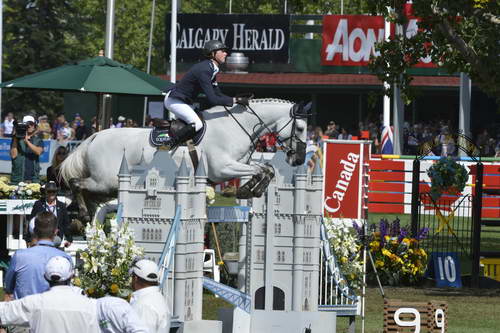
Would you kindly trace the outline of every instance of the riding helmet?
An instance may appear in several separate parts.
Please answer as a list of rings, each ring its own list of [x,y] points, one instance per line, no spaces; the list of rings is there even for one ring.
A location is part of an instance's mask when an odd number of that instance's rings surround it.
[[[205,43],[202,51],[204,56],[210,58],[212,57],[212,53],[219,50],[224,50],[228,52],[229,48],[223,43],[217,40],[210,40]]]

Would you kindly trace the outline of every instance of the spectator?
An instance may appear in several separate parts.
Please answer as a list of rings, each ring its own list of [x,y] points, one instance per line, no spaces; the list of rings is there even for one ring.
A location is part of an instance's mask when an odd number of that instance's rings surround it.
[[[58,131],[57,140],[61,142],[72,140],[73,135],[72,130],[67,121],[65,121],[59,129]]]
[[[63,113],[59,113],[53,123],[52,128],[52,136],[54,139],[58,139],[59,132],[64,126],[65,121],[66,123],[65,117]]]
[[[8,112],[2,124],[3,136],[6,137],[12,137],[13,132],[14,128],[14,117],[12,112]]]
[[[26,131],[21,133],[21,126],[18,127],[19,131],[16,135],[16,127],[14,130],[14,135],[11,143],[10,154],[12,161],[11,182],[16,184],[22,181],[29,182],[39,182],[39,174],[40,170],[39,161],[39,157],[43,152],[43,140],[36,134],[37,126],[33,116],[28,115],[23,117],[22,125],[26,127]]]
[[[45,197],[38,200],[34,203],[30,216],[30,220],[39,213],[42,212],[47,212],[51,213],[56,217],[57,225],[57,235],[61,240],[65,239],[64,246],[66,247],[70,246],[73,240],[70,230],[70,221],[65,203],[57,199],[57,192],[59,189],[57,185],[54,181],[50,181],[45,186]],[[30,235],[26,234],[27,241],[30,241]]]
[[[322,147],[323,137],[323,132],[321,127],[318,126],[314,128],[314,131],[311,139],[313,140],[313,144],[317,145],[318,147]]]
[[[341,140],[351,140],[352,138],[352,137],[347,131],[344,127],[343,129],[342,127],[341,132],[338,136],[338,139]]]
[[[88,128],[86,127],[84,119],[81,119],[77,128],[76,129],[75,135],[75,139],[81,141],[81,140],[85,140],[88,136]]]
[[[101,332],[106,333],[145,333],[149,332],[146,325],[141,320],[128,302],[118,297],[107,296],[97,299],[97,311]]]
[[[328,139],[337,139],[339,133],[338,132],[336,128],[336,125],[334,121],[330,121],[324,134],[330,138]]]
[[[126,120],[125,128],[126,127],[134,127],[134,125],[133,120],[129,118],[129,119]]]
[[[44,333],[48,332],[55,333],[80,332],[99,332],[99,328],[96,307],[96,301],[76,293],[70,285],[71,278],[73,277],[73,266],[70,258],[63,256],[53,256],[44,266],[44,272],[41,272],[41,277],[45,279],[51,289],[40,294],[32,295],[13,301],[0,303],[0,319],[2,324],[13,325],[29,325],[30,329],[29,331],[33,333]]]
[[[125,125],[125,122],[126,118],[120,115],[118,118],[118,121],[115,126],[117,128],[127,127]]]
[[[63,146],[59,146],[54,153],[51,164],[47,169],[47,182],[54,182],[60,188],[64,190],[68,190],[67,186],[62,179],[58,176],[59,172],[59,168],[61,164],[67,156],[67,148]]]
[[[52,137],[52,130],[50,125],[48,121],[48,117],[45,115],[38,117],[39,122],[38,127],[42,139],[47,140],[51,139]]]
[[[5,287],[6,299],[20,299],[27,296],[43,292],[49,290],[49,284],[43,277],[45,265],[49,259],[55,256],[63,256],[71,260],[69,255],[55,248],[53,243],[57,230],[57,222],[56,218],[52,213],[46,212],[41,212],[35,216],[35,224],[34,233],[37,241],[35,246],[25,249],[16,250],[12,258],[5,279]]]
[[[142,259],[133,264],[131,269],[132,281],[132,288],[134,291],[131,298],[130,303],[132,307],[143,321],[148,327],[150,333],[170,332],[170,311],[166,302],[158,287],[159,271],[158,266],[152,260]]]

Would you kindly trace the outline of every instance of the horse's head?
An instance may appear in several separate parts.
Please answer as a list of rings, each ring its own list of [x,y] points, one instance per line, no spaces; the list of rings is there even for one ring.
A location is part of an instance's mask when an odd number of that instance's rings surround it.
[[[307,117],[311,108],[311,102],[306,105],[299,103],[293,105],[290,110],[289,118],[280,126],[279,124],[278,139],[284,144],[284,148],[287,155],[287,162],[293,166],[301,165],[305,162],[307,131]]]

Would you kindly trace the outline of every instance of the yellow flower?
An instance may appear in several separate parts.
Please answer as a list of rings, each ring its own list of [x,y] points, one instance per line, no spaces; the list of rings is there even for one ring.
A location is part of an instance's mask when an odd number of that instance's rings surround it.
[[[87,291],[88,294],[90,295],[94,294],[95,290],[94,288],[89,288]]]
[[[115,276],[119,275],[120,271],[119,269],[115,267],[115,268],[112,269],[111,274],[111,275]]]
[[[345,257],[342,257],[341,259],[341,263],[345,263],[349,260]]]
[[[390,240],[390,236],[386,235],[385,234],[385,238],[384,236],[385,241],[389,241]]]
[[[409,246],[410,244],[410,240],[407,238],[403,238],[402,243],[404,243],[404,244]]]
[[[384,248],[383,250],[382,248],[382,253],[385,257],[386,256],[390,257],[392,255],[390,251]]]
[[[375,263],[377,268],[383,267],[384,266],[384,262],[381,260],[376,260],[376,261]]]
[[[381,244],[377,241],[372,241],[370,244],[371,250],[373,251],[377,251],[379,249],[380,245]]]
[[[74,285],[78,287],[82,286],[81,285],[81,281],[79,277],[74,277],[73,282]]]
[[[117,294],[119,292],[119,288],[118,285],[113,283],[110,287],[110,292],[113,294]]]

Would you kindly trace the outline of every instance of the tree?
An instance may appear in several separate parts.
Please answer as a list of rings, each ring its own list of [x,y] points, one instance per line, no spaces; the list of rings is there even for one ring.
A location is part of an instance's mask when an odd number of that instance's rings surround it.
[[[12,0],[6,2],[4,6],[4,55],[3,80],[7,81],[25,75],[30,74],[64,64],[72,60],[73,50],[68,48],[67,36],[76,34],[79,29],[74,18],[76,14],[71,2],[65,1],[37,0],[39,1]],[[4,89],[3,110],[14,112],[19,115],[34,111],[39,114],[51,114],[61,108],[62,100],[61,94],[47,91],[30,91],[14,89]]]
[[[408,100],[414,98],[414,93],[410,87],[411,77],[408,71],[423,57],[430,56],[435,64],[446,69],[451,74],[461,72],[467,73],[476,84],[486,93],[500,99],[500,63],[498,59],[500,52],[500,43],[498,32],[500,27],[499,6],[498,0],[456,0],[452,1],[442,0],[414,0],[413,5],[413,15],[418,18],[418,32],[413,35],[406,34],[407,30],[403,27],[403,34],[394,36],[389,40],[376,45],[382,56],[371,59],[370,68],[376,72],[380,80],[400,85],[404,97]],[[369,8],[373,15],[382,13],[389,21],[405,27],[408,23],[406,0],[373,0],[368,2]],[[390,89],[387,94],[393,94]]]

